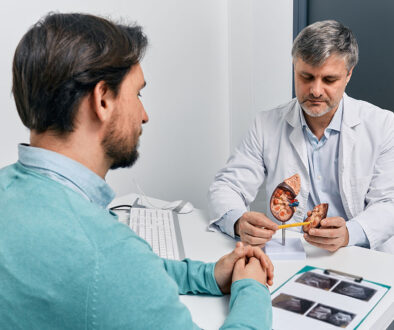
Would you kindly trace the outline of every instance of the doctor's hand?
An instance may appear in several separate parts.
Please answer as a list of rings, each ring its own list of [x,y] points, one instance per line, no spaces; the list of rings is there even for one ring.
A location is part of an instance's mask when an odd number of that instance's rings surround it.
[[[234,226],[235,235],[236,234],[240,236],[242,242],[252,245],[263,247],[267,241],[271,240],[272,236],[276,231],[278,229],[278,225],[269,219],[264,213],[258,212],[245,212],[236,222]]]
[[[341,247],[347,246],[349,242],[349,235],[345,220],[341,217],[327,217],[320,222],[320,228],[310,228],[308,232],[304,234],[304,237],[307,242],[313,245],[327,250],[333,252],[337,250]]]
[[[247,245],[243,244],[242,242],[238,242],[235,249],[230,253],[226,255],[219,259],[215,266],[214,273],[215,279],[222,293],[228,293],[230,292],[235,264],[241,259],[246,258],[247,260],[253,257],[257,259],[266,274],[266,281],[269,285],[273,285],[273,271],[274,269],[271,261],[264,253],[260,248]]]

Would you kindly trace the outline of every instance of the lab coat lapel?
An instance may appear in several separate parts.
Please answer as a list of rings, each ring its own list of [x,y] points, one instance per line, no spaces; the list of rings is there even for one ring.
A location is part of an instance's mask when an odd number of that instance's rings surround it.
[[[354,128],[356,126],[360,123],[358,108],[354,106],[346,94],[344,94],[344,99],[343,118],[341,128],[340,146],[338,164],[338,171],[340,190],[341,197],[346,214],[349,220],[353,217],[355,212],[350,181],[353,174],[352,167],[353,153],[356,140],[356,134]]]
[[[293,130],[290,135],[290,140],[300,159],[307,174],[308,172],[309,174],[308,164],[307,151],[304,136],[303,130],[302,130],[301,126],[297,127],[294,127]]]
[[[305,142],[304,135],[302,128],[300,116],[300,112],[298,108],[298,102],[295,102],[293,108],[287,113],[286,118],[287,122],[289,123],[292,128],[290,135],[290,141],[294,149],[297,153],[300,159],[305,171],[305,173],[309,173],[307,151]]]

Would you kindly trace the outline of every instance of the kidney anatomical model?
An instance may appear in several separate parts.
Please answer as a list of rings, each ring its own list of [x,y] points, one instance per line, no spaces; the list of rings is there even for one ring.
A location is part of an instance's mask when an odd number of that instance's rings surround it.
[[[323,203],[313,207],[315,208],[311,211],[306,212],[308,216],[305,220],[305,221],[309,221],[312,223],[303,226],[303,228],[304,232],[308,232],[310,228],[315,228],[320,226],[320,221],[327,217],[327,213],[329,204],[327,203]]]
[[[271,197],[270,206],[271,212],[275,218],[282,222],[285,222],[291,219],[298,205],[296,198],[300,191],[301,184],[300,175],[296,174],[285,180],[276,187]]]

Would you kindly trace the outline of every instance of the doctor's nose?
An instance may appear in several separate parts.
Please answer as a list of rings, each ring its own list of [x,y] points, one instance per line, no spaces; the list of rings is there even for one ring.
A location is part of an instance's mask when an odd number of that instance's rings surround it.
[[[314,98],[318,98],[322,96],[323,92],[323,90],[321,82],[317,81],[315,81],[310,87],[310,93]]]

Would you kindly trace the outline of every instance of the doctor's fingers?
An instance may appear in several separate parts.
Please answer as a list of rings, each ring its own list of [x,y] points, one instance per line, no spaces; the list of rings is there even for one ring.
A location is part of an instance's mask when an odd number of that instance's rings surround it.
[[[262,227],[276,231],[278,229],[278,225],[269,219],[264,213],[258,212],[246,212],[241,218],[241,220],[243,220],[246,222],[258,227]]]
[[[304,234],[304,236],[305,240],[306,240],[311,243],[311,242],[320,244],[333,245],[339,245],[341,244],[343,240],[342,237],[331,237],[333,238],[327,237],[323,237],[315,236],[307,234]]]
[[[307,237],[304,236],[305,240],[310,244],[323,249],[333,252],[337,251],[341,246],[338,242],[336,242],[333,244],[332,245],[333,241],[329,244],[321,243],[322,242],[317,242],[310,237],[311,236]]]
[[[242,241],[253,246],[264,247],[265,243],[271,239],[267,238],[256,237],[246,233],[240,236]]]
[[[320,224],[323,227],[341,227],[346,226],[346,221],[341,217],[328,217],[324,219],[323,219]]]
[[[339,238],[344,236],[346,232],[346,226],[343,227],[327,228],[322,227],[318,228],[311,228],[308,233],[310,236],[333,239],[334,238]]]
[[[266,228],[262,228],[249,223],[245,223],[241,225],[240,226],[239,230],[242,235],[242,233],[247,234],[251,236],[268,239],[271,239],[273,234],[276,232],[274,231]]]

